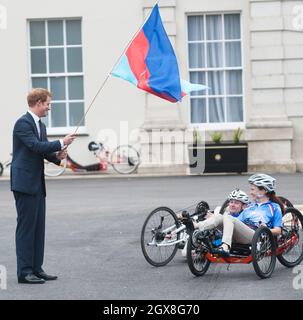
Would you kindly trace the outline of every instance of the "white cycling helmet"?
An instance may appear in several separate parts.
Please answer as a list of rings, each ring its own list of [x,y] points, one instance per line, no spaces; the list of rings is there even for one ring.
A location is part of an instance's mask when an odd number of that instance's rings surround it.
[[[235,189],[229,194],[228,199],[229,200],[237,200],[243,203],[244,204],[249,204],[249,198],[245,192],[239,189]]]
[[[264,187],[267,191],[271,192],[275,191],[275,183],[276,179],[266,174],[253,174],[248,180],[248,182],[258,187]]]

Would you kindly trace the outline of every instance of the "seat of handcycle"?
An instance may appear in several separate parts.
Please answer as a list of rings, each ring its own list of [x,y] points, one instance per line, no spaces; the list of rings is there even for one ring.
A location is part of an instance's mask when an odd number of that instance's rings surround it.
[[[232,243],[230,251],[230,254],[241,255],[250,255],[251,253],[251,244],[244,244],[236,243]]]

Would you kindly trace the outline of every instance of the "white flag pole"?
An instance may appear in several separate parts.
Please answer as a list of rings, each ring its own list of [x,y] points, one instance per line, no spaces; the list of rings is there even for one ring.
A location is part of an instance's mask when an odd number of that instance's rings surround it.
[[[92,107],[98,96],[105,86],[105,85],[110,77],[111,74],[118,62],[120,62],[121,59],[130,46],[133,41],[140,31],[150,16],[152,12],[152,9],[151,11],[144,20],[144,21],[138,29],[131,39],[127,44],[124,49],[122,53],[117,60],[111,69],[111,70],[107,75],[105,79],[98,90],[96,94],[89,105],[85,113],[81,119],[78,123],[75,130],[74,134],[76,134],[82,122],[86,117],[86,116]],[[157,0],[154,6],[153,7],[158,4],[160,0]]]

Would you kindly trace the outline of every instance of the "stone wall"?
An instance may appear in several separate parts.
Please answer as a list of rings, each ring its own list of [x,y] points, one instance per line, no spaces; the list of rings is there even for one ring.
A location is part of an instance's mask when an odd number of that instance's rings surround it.
[[[290,172],[302,170],[303,152],[301,147],[303,136],[301,125],[303,118],[303,95],[302,91],[303,81],[303,68],[299,68],[303,63],[302,57],[303,45],[303,33],[295,30],[292,23],[294,16],[294,6],[303,5],[303,1],[264,1],[250,0],[250,7],[251,22],[250,27],[252,87],[252,97],[250,115],[247,125],[246,138],[249,143],[249,166],[252,171],[265,170],[269,171]]]

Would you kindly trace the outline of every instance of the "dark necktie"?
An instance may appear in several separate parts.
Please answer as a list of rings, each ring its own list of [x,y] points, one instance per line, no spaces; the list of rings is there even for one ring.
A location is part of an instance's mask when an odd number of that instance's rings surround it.
[[[41,119],[38,121],[39,123],[40,134],[39,139],[42,140],[43,134],[43,130],[42,132],[43,128],[42,123]]]

